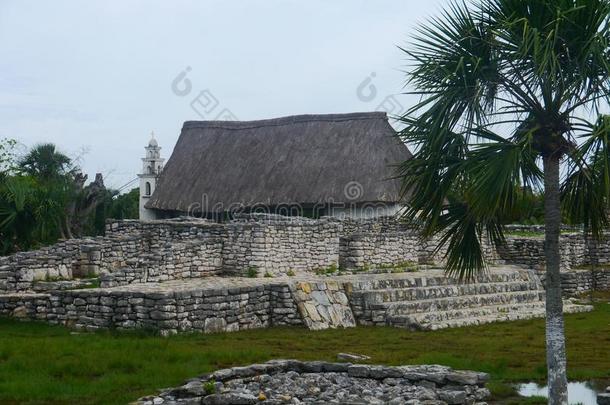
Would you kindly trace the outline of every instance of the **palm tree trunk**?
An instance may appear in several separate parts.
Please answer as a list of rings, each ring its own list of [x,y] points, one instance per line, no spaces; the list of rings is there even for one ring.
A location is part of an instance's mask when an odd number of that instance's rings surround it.
[[[560,259],[559,242],[561,219],[559,181],[559,156],[549,156],[544,158],[545,208],[545,248],[546,270],[546,350],[549,393],[549,405],[567,405],[567,384],[565,338],[564,331],[563,308],[560,272]]]

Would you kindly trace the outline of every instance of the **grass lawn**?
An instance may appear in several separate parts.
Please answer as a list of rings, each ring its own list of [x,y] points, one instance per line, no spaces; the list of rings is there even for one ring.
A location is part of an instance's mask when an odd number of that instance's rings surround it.
[[[337,352],[350,351],[372,356],[371,362],[391,365],[433,363],[488,372],[493,376],[490,386],[496,398],[508,403],[513,392],[506,383],[517,381],[541,380],[545,379],[544,320],[522,321],[429,332],[411,332],[399,329],[364,327],[344,330],[310,331],[299,328],[278,328],[212,335],[186,335],[163,338],[144,333],[118,333],[73,334],[69,329],[33,322],[21,322],[0,318],[0,404],[22,403],[109,404],[126,403],[165,387],[178,385],[186,379],[217,368],[263,361],[274,358],[295,358],[305,360],[334,360]],[[593,313],[566,316],[569,378],[575,380],[610,380],[610,295],[599,298]]]

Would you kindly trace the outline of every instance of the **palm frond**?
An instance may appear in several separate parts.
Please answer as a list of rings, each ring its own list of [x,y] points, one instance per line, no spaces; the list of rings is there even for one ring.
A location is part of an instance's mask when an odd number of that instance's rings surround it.
[[[525,190],[541,190],[543,175],[539,166],[542,156],[568,154],[573,163],[563,189],[564,205],[572,219],[582,221],[597,234],[608,224],[605,214],[610,186],[607,138],[607,124],[600,122],[593,130],[579,117],[581,109],[596,109],[600,102],[610,102],[610,0],[491,0],[470,3],[454,2],[438,18],[419,27],[409,46],[403,49],[410,61],[408,84],[421,100],[401,118],[406,128],[400,135],[417,150],[414,157],[401,166],[404,195],[409,197],[408,218],[417,221],[426,236],[438,236],[439,248],[447,246],[447,271],[467,277],[484,268],[481,240],[485,237],[498,244],[503,240],[503,222],[529,196]],[[574,139],[579,133],[589,140],[578,148]]]
[[[589,134],[584,135],[587,139],[571,156],[571,162],[566,180],[562,187],[562,197],[563,209],[566,216],[572,223],[583,224],[596,238],[600,238],[603,230],[610,225],[608,218],[608,210],[610,202],[610,116],[601,116]]]

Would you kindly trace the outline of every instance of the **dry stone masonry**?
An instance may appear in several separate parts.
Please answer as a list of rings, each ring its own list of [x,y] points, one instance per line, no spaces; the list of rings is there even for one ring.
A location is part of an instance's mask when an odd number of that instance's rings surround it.
[[[495,268],[493,272],[471,284],[462,284],[458,280],[445,277],[442,269],[431,269],[413,273],[379,273],[332,276],[300,275],[293,277],[261,278],[240,278],[212,277],[156,283],[139,283],[110,288],[51,291],[45,294],[16,294],[0,295],[0,314],[36,319],[88,330],[103,328],[129,329],[133,328],[154,329],[164,335],[196,331],[205,333],[226,332],[280,325],[303,325],[312,329],[351,327],[358,325],[385,325],[413,329],[435,329],[544,316],[544,291],[534,273],[514,268]],[[565,302],[566,313],[588,311],[593,307]]]
[[[254,404],[262,402],[268,404],[367,404],[416,405],[481,404],[490,394],[485,385],[489,378],[488,374],[469,371],[460,371],[438,365],[389,367],[373,365],[356,365],[349,363],[305,362],[294,360],[273,360],[265,363],[220,370],[191,380],[179,387],[163,390],[159,395],[141,398],[138,403],[142,405],[165,404]]]
[[[145,222],[135,221],[109,221],[105,237],[65,241],[43,249],[0,258],[0,314],[47,321],[89,330],[101,328],[150,328],[165,334],[194,331],[209,333],[284,325],[303,325],[312,329],[369,325],[389,325],[414,329],[429,329],[544,316],[544,291],[539,274],[501,264],[507,262],[539,270],[544,244],[540,237],[509,237],[506,246],[496,251],[484,240],[485,255],[495,267],[472,284],[462,284],[445,276],[441,270],[425,263],[442,263],[443,252],[436,252],[436,240],[422,240],[411,226],[391,218],[369,220],[307,219],[254,214],[241,216],[225,223],[185,218]],[[567,265],[561,276],[566,295],[610,288],[610,272],[604,269],[610,255],[606,242],[593,244],[578,233],[562,235],[563,253]],[[566,312],[576,312],[591,309],[566,302]],[[574,268],[588,264],[590,269]]]
[[[330,327],[352,327],[356,326],[356,322],[343,286],[338,281],[318,282],[307,282],[303,281],[292,284],[292,292],[299,311],[304,322],[307,327],[314,330],[327,329]]]

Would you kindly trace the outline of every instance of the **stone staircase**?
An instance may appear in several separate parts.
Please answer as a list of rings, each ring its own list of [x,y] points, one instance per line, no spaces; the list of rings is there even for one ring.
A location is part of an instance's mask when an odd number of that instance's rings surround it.
[[[352,284],[350,300],[354,314],[359,323],[363,325],[386,325],[416,330],[434,330],[443,328],[476,325],[494,322],[545,317],[545,292],[536,274],[532,271],[516,269],[501,269],[478,277],[476,282],[466,284],[444,276],[441,271],[407,277],[372,280]],[[565,301],[564,306],[564,313],[584,312],[592,310],[592,306],[578,305]]]

